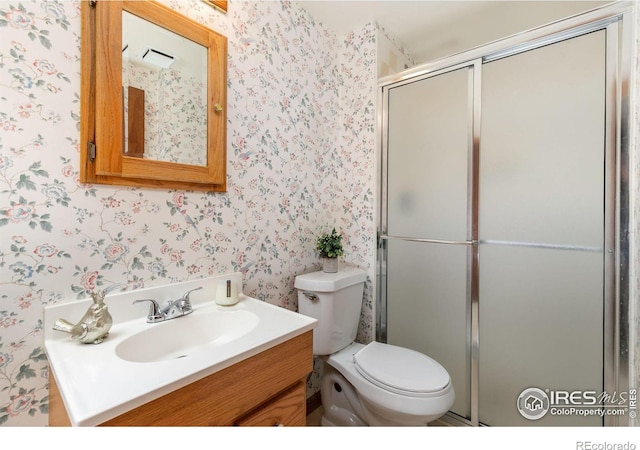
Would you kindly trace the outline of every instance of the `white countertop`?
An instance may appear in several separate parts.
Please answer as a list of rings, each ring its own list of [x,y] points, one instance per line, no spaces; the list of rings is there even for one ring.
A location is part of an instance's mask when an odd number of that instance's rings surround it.
[[[72,426],[95,426],[155,399],[313,329],[318,322],[314,319],[241,294],[238,304],[231,306],[219,306],[212,300],[219,282],[230,278],[241,287],[241,274],[237,273],[159,287],[107,295],[105,301],[113,318],[113,324],[109,336],[100,344],[83,344],[71,338],[69,334],[53,330],[52,326],[56,319],[64,318],[73,323],[80,319],[91,303],[89,299],[45,307],[45,349],[71,422]],[[204,286],[203,290],[193,292],[191,296],[194,312],[187,316],[174,319],[172,321],[188,320],[190,316],[210,312],[215,308],[222,312],[244,310],[258,315],[260,320],[257,326],[247,334],[221,346],[196,352],[185,358],[143,363],[125,361],[116,355],[116,346],[133,334],[155,325],[146,323],[149,302],[132,305],[134,299],[155,298],[162,308],[168,299],[179,299],[183,293],[198,286]]]

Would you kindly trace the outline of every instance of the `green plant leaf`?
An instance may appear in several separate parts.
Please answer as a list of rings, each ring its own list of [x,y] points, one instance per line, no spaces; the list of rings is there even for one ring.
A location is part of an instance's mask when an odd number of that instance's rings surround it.
[[[331,233],[322,233],[317,236],[315,249],[321,258],[336,258],[343,255],[342,236],[338,234],[335,228],[333,228]]]

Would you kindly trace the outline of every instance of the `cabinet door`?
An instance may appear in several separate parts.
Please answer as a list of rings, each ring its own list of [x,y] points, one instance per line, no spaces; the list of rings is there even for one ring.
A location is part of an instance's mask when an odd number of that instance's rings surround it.
[[[237,421],[234,425],[241,426],[305,426],[306,422],[306,385],[303,379],[287,391],[264,404]]]

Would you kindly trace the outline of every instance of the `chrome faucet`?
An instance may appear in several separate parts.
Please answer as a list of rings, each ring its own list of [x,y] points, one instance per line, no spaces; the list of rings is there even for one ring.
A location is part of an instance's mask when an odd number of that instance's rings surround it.
[[[187,315],[194,311],[190,301],[189,296],[191,292],[202,289],[203,286],[190,290],[185,293],[182,298],[173,301],[169,301],[168,305],[164,308],[160,309],[158,302],[152,299],[142,299],[136,300],[132,303],[134,304],[147,301],[150,302],[149,312],[147,316],[147,323],[156,323]]]

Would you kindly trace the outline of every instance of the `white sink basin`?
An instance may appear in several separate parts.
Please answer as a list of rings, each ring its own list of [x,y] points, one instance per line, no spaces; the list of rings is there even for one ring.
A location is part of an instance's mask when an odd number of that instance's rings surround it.
[[[72,322],[81,318],[91,304],[91,299],[76,301],[45,307],[44,318],[45,347],[51,369],[55,377],[71,423],[75,426],[94,426],[237,363],[313,329],[318,324],[316,320],[240,293],[238,304],[231,306],[218,306],[214,301],[217,285],[230,279],[241,288],[242,276],[239,272],[226,275],[189,281],[168,285],[110,294],[105,300],[114,321],[108,337],[100,344],[83,344],[71,338],[69,334],[53,330],[53,324],[57,318],[64,318]],[[193,311],[189,315],[154,324],[147,323],[148,304],[133,304],[134,300],[153,298],[162,305],[197,287],[204,287],[190,295]]]
[[[259,318],[255,313],[242,310],[228,311],[215,309],[206,313],[197,315],[193,313],[185,316],[154,324],[147,324],[147,328],[125,339],[117,345],[115,351],[117,356],[125,361],[145,363],[168,360],[187,357],[195,352],[208,350],[231,342],[245,335],[254,329],[259,324]]]

